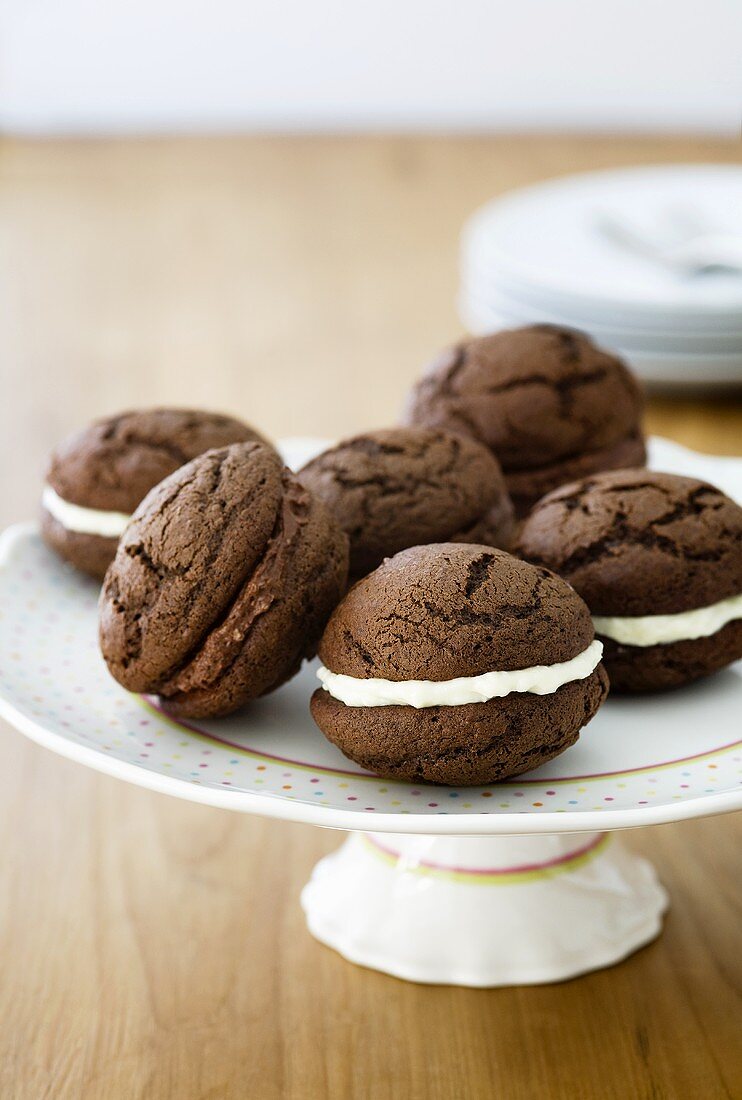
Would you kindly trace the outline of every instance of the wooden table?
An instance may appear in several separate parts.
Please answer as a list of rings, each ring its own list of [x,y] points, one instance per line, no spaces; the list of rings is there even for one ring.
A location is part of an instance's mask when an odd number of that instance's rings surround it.
[[[558,986],[484,991],[415,986],[351,966],[309,938],[297,897],[316,860],[340,842],[333,833],[230,814],[141,791],[56,758],[4,726],[0,731],[0,1096],[5,1100],[249,1098],[253,1100],[405,1098],[716,1098],[742,1095],[739,988],[742,971],[739,914],[740,819],[723,818],[641,831],[628,842],[654,859],[673,898],[660,940],[616,968]],[[132,405],[175,402],[224,408],[254,421],[271,434],[336,434],[394,421],[408,385],[433,351],[460,331],[454,308],[457,232],[466,213],[495,192],[548,176],[593,167],[681,160],[739,160],[739,146],[712,142],[549,139],[278,139],[68,143],[6,142],[0,146],[0,433],[3,524],[33,514],[46,451],[56,440],[94,415]],[[742,452],[742,410],[738,402],[654,400],[647,415],[650,429],[713,452]]]

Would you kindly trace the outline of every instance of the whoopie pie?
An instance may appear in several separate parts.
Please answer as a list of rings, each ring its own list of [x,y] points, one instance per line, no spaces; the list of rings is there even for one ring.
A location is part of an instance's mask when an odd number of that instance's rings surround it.
[[[463,341],[441,354],[412,391],[405,414],[406,424],[444,428],[468,435],[486,444],[499,460],[517,514],[522,517],[540,496],[564,483],[598,470],[643,465],[646,455],[641,425],[642,399],[638,384],[622,360],[597,346],[585,333],[556,325],[538,324]]]
[[[529,560],[555,570],[572,585],[590,607],[597,635],[604,643],[604,660],[614,691],[647,691],[676,687],[719,670],[742,657],[742,508],[717,488],[695,478],[637,469],[598,474],[563,487],[546,496],[534,509],[521,530],[518,551]]]
[[[609,685],[587,606],[568,584],[545,568],[534,566],[492,547],[450,543],[413,547],[392,557],[354,586],[333,613],[319,645],[321,687],[312,695],[311,710],[318,727],[349,758],[379,776],[452,785],[488,784],[535,768],[571,746],[605,699]]]
[[[507,547],[513,534],[514,520],[513,510],[499,464],[488,449],[475,441],[440,429],[400,428],[370,432],[347,439],[311,460],[298,474],[300,480],[325,502],[350,539],[350,574],[355,579],[375,569],[385,558],[411,546],[433,542],[458,541]]]
[[[254,441],[208,451],[175,471],[146,495],[125,531],[104,581],[99,604],[100,645],[111,675],[128,690],[159,695],[167,709],[178,715],[197,717],[228,714],[249,701],[278,687],[297,672],[304,658],[312,656],[326,621],[347,586],[348,540],[324,505],[302,486],[271,449]]]
[[[131,411],[101,419],[65,440],[51,455],[42,497],[42,535],[49,546],[79,569],[101,579],[115,554],[118,541],[135,509],[149,490],[179,467],[208,449],[251,440],[266,442],[253,428],[231,417],[205,411],[170,408],[155,408]]]

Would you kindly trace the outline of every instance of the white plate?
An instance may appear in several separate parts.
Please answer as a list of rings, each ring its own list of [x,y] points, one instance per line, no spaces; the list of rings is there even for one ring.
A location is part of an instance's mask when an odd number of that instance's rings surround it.
[[[679,352],[641,351],[612,340],[608,340],[587,328],[588,332],[600,343],[625,361],[644,382],[671,387],[737,387],[742,381],[742,354],[683,354]],[[459,301],[458,312],[464,326],[471,334],[479,336],[539,321],[550,320],[542,313],[534,313],[530,318],[491,308],[463,296]]]
[[[597,172],[554,180],[498,198],[475,213],[466,225],[461,239],[464,270],[485,271],[540,309],[585,318],[584,328],[593,322],[611,325],[619,315],[628,323],[641,325],[676,326],[684,331],[703,328],[737,330],[742,309],[742,276],[726,275],[686,278],[614,245],[595,229],[597,219],[607,211],[657,236],[668,210],[692,211],[709,227],[742,235],[742,168],[736,166],[684,165]]]
[[[740,717],[742,706],[742,664],[679,692],[642,699],[610,699],[573,747],[555,761],[517,780],[489,787],[456,789],[378,780],[346,760],[314,727],[306,705],[316,683],[310,666],[281,690],[228,719],[189,724],[169,720],[154,704],[124,691],[109,677],[97,647],[97,585],[60,562],[41,542],[35,525],[20,525],[5,532],[0,542],[0,713],[27,736],[61,754],[116,777],[193,801],[336,828],[451,835],[495,835],[617,829],[723,812],[742,807]],[[742,461],[704,457],[663,441],[653,441],[652,462],[662,468],[700,474],[742,499]],[[318,445],[304,440],[305,453]]]
[[[565,325],[572,328],[587,329],[596,341],[607,346],[623,346],[642,351],[675,352],[685,355],[730,354],[742,355],[742,313],[740,328],[735,332],[714,331],[697,334],[677,330],[663,331],[656,328],[636,329],[622,323],[622,317],[618,314],[610,326],[588,322],[583,318],[548,311],[521,300],[507,287],[487,282],[471,273],[469,278],[463,277],[459,290],[459,299],[473,308],[512,316],[514,324],[526,324],[549,322]]]

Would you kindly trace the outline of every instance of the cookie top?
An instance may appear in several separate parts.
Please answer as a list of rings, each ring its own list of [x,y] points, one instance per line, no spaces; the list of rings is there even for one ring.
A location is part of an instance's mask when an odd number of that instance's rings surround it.
[[[506,671],[568,661],[586,649],[595,637],[588,607],[564,581],[546,569],[518,560],[505,552],[486,546],[445,543],[410,548],[394,556],[352,588],[330,619],[319,646],[320,659],[331,672],[361,678],[445,680],[499,670]]]
[[[742,592],[742,509],[718,489],[694,478],[637,469],[602,473],[562,487],[547,495],[536,505],[521,529],[517,551],[530,560],[555,570],[572,584],[595,614],[626,617],[678,613],[706,606]]]
[[[438,429],[398,428],[372,432],[345,440],[308,463],[299,473],[300,481],[325,502],[351,540],[351,575],[371,571],[387,556],[413,545],[444,541],[472,527],[494,508],[504,516],[510,507],[502,473],[496,460],[484,446],[470,439]]]
[[[82,431],[66,439],[52,454],[46,477],[47,484],[64,500],[87,508],[131,513],[151,488],[178,468],[206,450],[244,441],[265,442],[258,432],[232,417],[206,411],[166,408],[154,408],[127,412],[98,420]]]
[[[411,393],[405,415],[405,423],[448,428],[480,440],[494,451],[505,471],[536,469],[585,452],[599,451],[627,437],[640,436],[641,396],[636,381],[621,360],[596,346],[585,333],[553,325],[542,324],[504,331],[488,336],[467,340],[445,351],[433,364]]]
[[[322,504],[300,485],[273,450],[252,441],[205,452],[156,486],[139,506],[120,543],[104,584],[99,605],[101,649],[112,673],[127,689],[172,695],[207,691],[216,687],[237,661],[244,662],[246,646],[254,646],[250,656],[251,674],[260,679],[258,694],[295,669],[306,652],[307,640],[314,629],[311,593],[314,585],[321,592],[320,603],[326,599],[328,569],[337,574],[335,603],[342,592],[347,570],[347,541]],[[313,644],[325,621],[316,626]],[[220,700],[220,711],[230,701]]]

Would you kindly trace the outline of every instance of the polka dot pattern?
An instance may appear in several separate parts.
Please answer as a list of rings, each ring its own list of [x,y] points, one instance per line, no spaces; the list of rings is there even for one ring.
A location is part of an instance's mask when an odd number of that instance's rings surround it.
[[[742,696],[742,669],[731,670],[679,700],[609,701],[575,747],[538,772],[489,788],[451,789],[398,783],[365,774],[325,741],[310,719],[307,703],[316,682],[310,667],[285,688],[228,719],[200,724],[179,724],[160,711],[156,702],[128,694],[110,678],[97,648],[97,586],[58,561],[30,528],[4,536],[0,560],[0,705],[8,719],[32,724],[60,744],[69,741],[122,763],[192,786],[221,790],[236,806],[242,794],[344,811],[360,817],[382,814],[433,816],[475,815],[600,814],[610,828],[610,816],[643,807],[676,807],[671,812],[681,817],[680,805],[721,793],[742,802],[742,752],[738,719]]]

